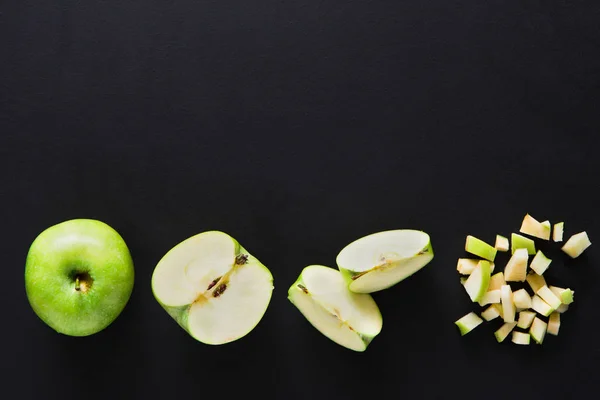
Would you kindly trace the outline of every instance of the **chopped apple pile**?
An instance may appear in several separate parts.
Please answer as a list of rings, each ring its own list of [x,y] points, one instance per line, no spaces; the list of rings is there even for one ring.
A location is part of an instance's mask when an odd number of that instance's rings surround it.
[[[512,344],[529,345],[532,339],[534,343],[541,345],[547,335],[558,335],[561,322],[561,314],[566,312],[574,300],[575,292],[571,289],[553,285],[547,282],[544,274],[554,261],[536,247],[536,240],[542,240],[548,243],[563,241],[564,229],[564,222],[557,222],[553,225],[549,220],[539,221],[527,213],[521,223],[519,233],[511,232],[510,243],[507,237],[497,234],[494,246],[472,235],[466,236],[465,251],[477,257],[459,258],[456,270],[461,275],[460,280],[470,300],[485,309],[479,313],[472,311],[455,321],[461,335],[465,335],[485,322],[496,320],[503,322],[493,333],[498,343],[503,342],[510,335]],[[571,258],[578,258],[592,244],[585,230],[570,236],[560,249]],[[494,266],[501,263],[496,257],[498,252],[510,252],[503,270],[494,273]]]

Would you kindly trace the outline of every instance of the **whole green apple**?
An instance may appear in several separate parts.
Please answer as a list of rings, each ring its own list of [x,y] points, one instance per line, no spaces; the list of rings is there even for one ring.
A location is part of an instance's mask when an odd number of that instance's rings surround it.
[[[89,219],[72,219],[50,227],[38,235],[31,245],[26,259],[25,276],[26,293],[31,306],[40,319],[57,332],[71,336],[87,336],[98,332],[109,326],[119,315],[127,304],[133,289],[134,281],[134,271],[133,262],[128,248],[122,237],[110,226],[100,221]]]

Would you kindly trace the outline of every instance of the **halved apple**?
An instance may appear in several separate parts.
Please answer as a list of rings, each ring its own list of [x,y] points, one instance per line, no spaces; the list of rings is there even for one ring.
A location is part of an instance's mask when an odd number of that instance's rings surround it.
[[[158,302],[177,323],[195,339],[206,344],[217,345],[227,343],[241,338],[251,332],[261,320],[269,305],[273,289],[273,277],[268,268],[248,252],[233,238],[227,234],[219,231],[208,231],[191,237],[181,242],[164,255],[154,269],[151,283],[154,296]]]
[[[423,231],[406,229],[379,232],[365,236],[349,244],[340,251],[336,259],[337,266],[345,279],[350,290],[357,293],[370,293],[383,290],[396,284],[412,275],[424,267],[433,259],[434,255],[429,235]]]
[[[382,316],[378,307],[371,295],[351,292],[348,288],[345,280],[338,270],[323,265],[311,265],[304,268],[296,281],[290,287],[288,291],[288,298],[292,304],[296,306],[313,327],[334,342],[349,349],[360,352],[364,351],[371,342],[380,332],[382,328]]]

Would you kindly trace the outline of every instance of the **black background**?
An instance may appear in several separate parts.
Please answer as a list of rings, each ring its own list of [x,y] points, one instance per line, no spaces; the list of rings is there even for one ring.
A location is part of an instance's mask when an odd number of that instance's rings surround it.
[[[559,336],[528,347],[496,342],[492,334],[501,322],[489,322],[462,338],[453,322],[475,308],[464,291],[455,268],[468,233],[492,242],[496,234],[517,231],[526,212],[542,220],[565,221],[565,237],[585,229],[593,242],[600,239],[598,177],[600,66],[600,7],[596,1],[194,1],[0,0],[0,142],[2,291],[1,397],[40,399],[110,398],[259,398],[264,399],[401,398],[591,398],[600,388],[597,365],[600,361],[598,296],[599,258],[596,245],[572,262],[550,242],[543,247],[554,260],[546,279],[576,291],[576,302],[564,317]],[[129,245],[136,266],[136,284],[128,307],[108,329],[87,338],[71,338],[54,333],[34,315],[25,297],[23,271],[28,246],[42,229],[66,219],[96,217],[117,229]],[[216,347],[194,342],[156,303],[149,287],[153,268],[165,252],[186,237],[212,228],[230,233],[272,270],[276,286],[269,309],[256,329],[239,341]],[[373,232],[396,228],[418,228],[430,233],[436,257],[425,269],[397,286],[374,295],[384,317],[384,329],[363,354],[335,345],[315,330],[287,300],[287,289],[306,264],[334,265],[337,252],[350,241]]]

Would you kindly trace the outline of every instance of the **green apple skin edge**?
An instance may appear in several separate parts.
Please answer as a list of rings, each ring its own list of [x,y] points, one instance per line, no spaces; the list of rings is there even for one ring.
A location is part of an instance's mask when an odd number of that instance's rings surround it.
[[[110,325],[122,312],[129,300],[134,286],[134,265],[128,248],[122,237],[110,226],[100,221],[89,219],[72,219],[52,226],[40,233],[32,243],[26,258],[25,275],[25,287],[28,300],[32,308],[39,318],[57,332],[70,336],[88,336],[101,331]]]
[[[363,352],[377,335],[381,332],[383,322],[381,312],[370,294],[356,293],[349,290],[346,282],[338,270],[323,265],[311,265],[304,268],[298,278],[290,287],[288,291],[288,299],[301,313],[311,325],[327,338],[341,346],[357,352]]]
[[[207,231],[188,238],[176,245],[164,255],[155,268],[152,277],[152,288],[155,299],[160,305],[191,337],[204,344],[215,345],[225,344],[239,339],[247,335],[258,325],[268,308],[274,287],[272,274],[269,269],[239,244],[236,240],[226,233],[218,231]]]
[[[344,247],[337,255],[336,262],[339,270],[346,281],[350,290],[356,293],[371,293],[383,290],[393,286],[407,278],[423,268],[434,258],[434,254],[429,235],[423,231],[406,229],[400,229],[374,233],[358,239]]]

